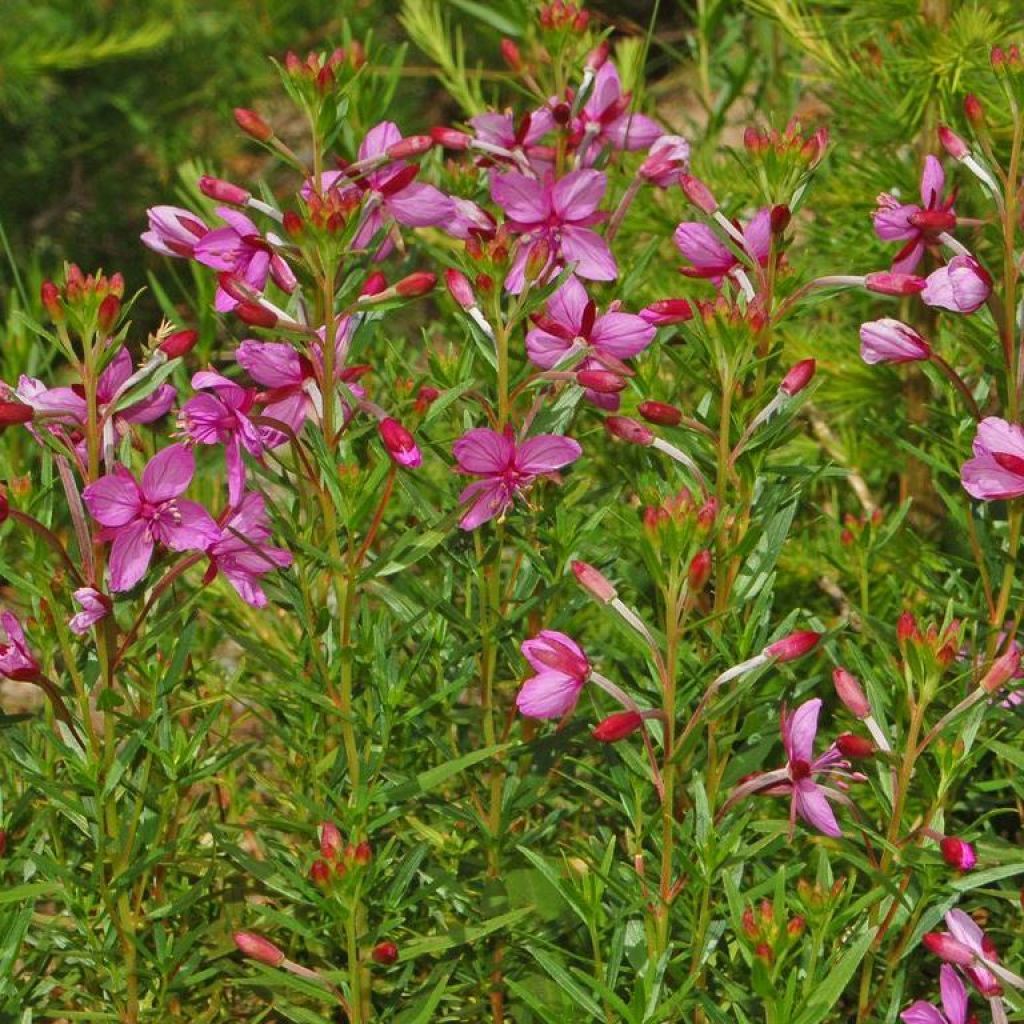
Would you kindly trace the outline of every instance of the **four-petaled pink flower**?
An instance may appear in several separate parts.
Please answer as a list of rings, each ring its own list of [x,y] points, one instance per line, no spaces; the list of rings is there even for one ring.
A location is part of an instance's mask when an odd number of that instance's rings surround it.
[[[542,173],[550,169],[553,157],[553,150],[540,144],[543,137],[554,129],[555,123],[549,107],[542,107],[517,118],[511,113],[488,112],[470,118],[469,123],[486,153],[486,147],[493,147],[513,153],[522,153],[537,172]]]
[[[653,340],[657,329],[637,315],[620,312],[616,301],[605,314],[598,315],[595,305],[578,279],[571,275],[548,301],[546,312],[533,318],[535,326],[526,336],[526,348],[532,362],[544,369],[550,369],[577,351],[585,356],[575,369],[617,369],[618,363],[643,351]],[[619,408],[619,397],[586,390],[587,399],[602,407],[613,410]]]
[[[261,585],[261,577],[276,569],[290,566],[293,559],[289,551],[269,545],[271,535],[263,496],[254,492],[246,494],[232,515],[223,526],[221,537],[206,551],[211,563],[204,580],[209,583],[220,571],[244,601],[254,607],[264,607],[268,601]]]
[[[932,932],[925,935],[922,941],[927,949],[944,960],[959,967],[978,992],[987,997],[1000,996],[1004,990],[995,973],[988,968],[995,966],[995,970],[1003,970],[998,966],[999,956],[994,944],[968,914],[957,909],[946,912],[945,921],[949,931],[941,933]],[[1003,971],[1011,979],[1016,976]]]
[[[968,314],[972,313],[985,304],[992,290],[992,278],[970,254],[957,254],[948,263],[927,276],[925,288],[920,293],[921,300],[930,306]]]
[[[14,613],[4,611],[0,616],[0,630],[7,640],[0,639],[0,676],[19,681],[32,681],[40,676],[40,665],[28,646],[22,626]]]
[[[503,514],[511,505],[516,497],[540,475],[552,473],[575,461],[583,451],[574,439],[558,435],[541,434],[517,444],[510,429],[503,434],[486,428],[476,428],[470,430],[454,443],[453,450],[460,472],[485,477],[465,488],[459,498],[459,503],[468,506],[460,522],[461,529],[472,530],[489,520]]]
[[[103,538],[113,540],[110,558],[110,588],[122,592],[131,588],[146,574],[157,542],[176,551],[207,549],[220,538],[220,531],[206,510],[198,503],[180,498],[190,484],[195,468],[194,457],[190,449],[180,443],[163,450],[153,457],[144,469],[140,484],[126,467],[120,466],[84,489],[83,498],[90,513],[104,528]]]
[[[491,196],[505,212],[509,228],[522,234],[513,263],[506,278],[505,289],[516,295],[524,288],[526,264],[533,250],[542,245],[547,246],[549,266],[555,261],[573,264],[576,275],[590,280],[607,281],[616,279],[618,268],[605,239],[590,227],[604,218],[598,209],[606,187],[606,176],[599,171],[584,169],[571,172],[557,181],[548,176],[542,181],[514,172],[491,174]]]
[[[942,1011],[933,1005],[921,1000],[915,1002],[899,1015],[904,1024],[967,1024],[968,998],[965,987],[953,967],[945,963],[940,970],[940,991],[942,1006]]]
[[[265,450],[264,438],[250,418],[256,396],[254,392],[213,371],[200,371],[192,377],[192,388],[207,391],[192,398],[182,406],[179,418],[180,426],[191,441],[205,445],[221,444],[225,446],[225,460],[228,481],[229,503],[233,508],[240,502],[244,489],[246,472],[242,452],[243,447],[254,458],[261,458]]]
[[[899,364],[903,363],[928,360],[932,355],[930,345],[912,328],[898,320],[891,318],[884,318],[879,320],[865,323],[860,327],[860,354],[864,362],[870,365],[881,363]]]
[[[596,157],[603,146],[607,145],[616,150],[638,150],[647,148],[663,135],[663,129],[648,116],[630,111],[631,93],[623,92],[618,73],[612,61],[606,61],[596,73],[591,90],[573,127],[573,139],[578,142],[589,137],[591,142],[586,157]]]
[[[683,275],[709,279],[718,287],[726,276],[743,266],[734,253],[709,226],[701,222],[682,222],[677,227],[674,234],[675,244],[682,254],[693,265],[682,270]],[[771,234],[771,212],[769,208],[761,208],[742,229],[747,254],[763,266],[767,264],[770,252]]]
[[[195,258],[195,246],[209,232],[209,228],[199,217],[187,210],[171,206],[163,205],[146,210],[150,229],[141,235],[141,239],[148,248],[163,255],[178,258]]]
[[[668,188],[679,183],[682,175],[688,170],[691,146],[685,138],[675,135],[663,135],[651,146],[647,156],[637,172],[647,181],[660,188]]]
[[[524,681],[516,697],[516,704],[522,714],[535,718],[559,718],[571,712],[576,706],[582,689],[590,674],[590,664],[582,648],[566,634],[552,630],[542,630],[534,637],[521,643],[521,652],[537,674]]]
[[[972,497],[987,501],[1024,497],[1024,427],[997,417],[987,417],[979,423],[973,446],[974,457],[963,464],[961,472],[962,485]]]
[[[933,155],[927,155],[920,183],[921,205],[900,203],[890,192],[878,195],[877,208],[873,217],[876,234],[884,241],[899,240],[907,242],[893,260],[892,271],[909,273],[914,270],[922,258],[926,245],[935,244],[940,234],[956,226],[956,217],[952,210],[954,196],[943,199],[945,180],[941,163]]]
[[[226,226],[210,230],[195,246],[194,257],[199,263],[217,270],[231,273],[257,292],[263,292],[269,276],[285,292],[291,293],[296,285],[296,279],[289,266],[262,235],[256,225],[244,214],[228,207],[217,207],[217,213],[226,222]],[[216,311],[226,312],[236,308],[239,302],[218,285],[215,301]]]

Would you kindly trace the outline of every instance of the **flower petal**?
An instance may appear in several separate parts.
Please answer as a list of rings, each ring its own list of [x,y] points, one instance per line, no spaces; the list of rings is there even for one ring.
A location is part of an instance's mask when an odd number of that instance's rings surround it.
[[[551,204],[554,211],[562,221],[569,222],[584,220],[596,211],[604,194],[607,181],[606,176],[601,172],[589,169],[582,169],[568,173],[553,185],[551,196]]]
[[[561,435],[543,434],[531,438],[518,446],[515,456],[515,464],[521,472],[531,475],[536,475],[555,471],[575,461],[582,453],[582,448],[575,440]]]
[[[500,474],[509,466],[515,456],[515,446],[509,437],[487,428],[475,428],[468,431],[453,444],[453,453],[462,472],[484,475]]]
[[[82,494],[83,500],[93,518],[102,525],[111,528],[121,528],[136,520],[141,511],[142,495],[139,486],[128,470],[120,466],[112,473],[102,477],[86,487]]]
[[[574,264],[575,273],[580,277],[597,281],[612,281],[618,276],[617,264],[608,246],[607,242],[602,236],[587,228],[568,225],[561,230],[561,255],[567,263]]]
[[[799,816],[810,825],[826,835],[833,837],[840,837],[842,833],[836,820],[830,804],[823,791],[811,779],[804,779],[795,784],[793,796]]]
[[[145,574],[151,561],[154,543],[145,521],[137,520],[119,531],[112,544],[109,564],[111,589],[115,591],[128,590],[135,586]]]
[[[578,700],[584,683],[559,671],[547,670],[536,675],[525,681],[516,697],[516,704],[520,712],[528,717],[539,718],[556,718],[561,717],[574,709]]]
[[[176,497],[185,491],[191,481],[195,468],[194,456],[191,450],[182,444],[174,444],[162,450],[150,460],[143,472],[141,483],[141,489],[145,498],[154,503],[159,503]]]

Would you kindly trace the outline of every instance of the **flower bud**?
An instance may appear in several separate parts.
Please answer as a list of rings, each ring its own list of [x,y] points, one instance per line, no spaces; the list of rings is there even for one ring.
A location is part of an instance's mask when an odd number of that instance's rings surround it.
[[[274,135],[273,130],[267,121],[254,111],[246,108],[235,108],[234,115],[236,122],[242,131],[254,139],[261,142],[268,142]]]
[[[4,857],[6,854],[8,838],[8,834],[6,830],[0,829],[0,858]]]
[[[445,271],[445,282],[449,292],[453,298],[462,308],[467,310],[477,305],[476,299],[471,285],[467,277],[456,269],[450,268]]]
[[[791,397],[796,395],[807,387],[815,375],[817,362],[813,359],[805,359],[794,365],[785,376],[779,387],[779,391]]]
[[[928,951],[939,957],[944,961],[962,966],[971,966],[975,959],[974,954],[970,948],[957,940],[951,934],[930,932],[923,936],[922,943]]]
[[[710,578],[712,567],[712,555],[710,550],[704,548],[694,556],[689,565],[687,581],[691,591],[695,593],[703,590]]]
[[[639,315],[649,324],[657,326],[665,326],[689,321],[693,316],[693,310],[691,305],[686,299],[668,299],[657,301],[640,310]]]
[[[634,419],[628,417],[610,416],[605,418],[605,426],[608,433],[617,438],[637,445],[648,446],[652,444],[655,439],[654,433]]]
[[[167,337],[159,344],[158,348],[168,359],[181,358],[194,348],[198,341],[199,335],[198,331],[188,329],[175,332]]]
[[[579,584],[592,596],[603,603],[609,603],[617,597],[617,591],[611,582],[598,570],[593,566],[585,562],[577,560],[571,563],[572,570]]]
[[[956,160],[961,160],[969,154],[969,148],[964,140],[946,125],[940,125],[938,129],[938,135],[940,143],[947,153],[950,156]]]
[[[373,271],[366,279],[360,291],[360,296],[372,296],[382,293],[387,287],[387,281],[383,273],[379,271]]]
[[[592,737],[599,742],[610,743],[617,742],[629,736],[642,727],[643,723],[643,717],[639,712],[632,710],[627,710],[611,714],[603,719],[592,731]]]
[[[363,841],[356,845],[352,858],[357,865],[365,867],[369,864],[372,858],[372,847],[368,842]]]
[[[18,402],[0,401],[0,431],[9,426],[31,422],[34,416],[34,411],[32,406]]]
[[[10,510],[8,498],[5,493],[0,492],[0,524],[3,524],[9,517]]]
[[[243,300],[234,310],[235,314],[245,323],[253,327],[274,328],[278,323],[278,318],[276,314],[253,302]]]
[[[312,863],[310,870],[310,878],[312,882],[318,886],[326,886],[329,882],[331,878],[331,870],[329,865],[324,860],[318,859]]]
[[[985,119],[984,108],[977,96],[973,94],[969,94],[965,97],[964,104],[964,112],[967,119],[970,123],[976,126],[983,124]]]
[[[576,380],[580,387],[586,388],[601,394],[615,394],[624,390],[627,385],[626,380],[613,372],[606,370],[585,369],[576,372]]]
[[[850,733],[843,733],[836,739],[836,746],[843,755],[854,760],[871,758],[875,751],[874,745],[867,738]]]
[[[608,58],[610,50],[610,46],[608,40],[604,39],[595,48],[590,51],[585,60],[584,67],[593,72],[598,71],[606,62]]]
[[[99,306],[97,317],[97,328],[105,334],[109,333],[116,324],[121,308],[120,298],[113,294],[108,294],[102,300]]]
[[[924,209],[913,213],[907,218],[909,223],[923,231],[933,234],[952,230],[956,227],[957,221],[955,214],[947,210],[935,209]]]
[[[472,136],[466,133],[447,126],[436,126],[430,129],[430,135],[435,143],[447,149],[462,151],[466,150],[472,142]]]
[[[718,204],[710,190],[701,180],[691,175],[685,174],[680,176],[680,186],[691,203],[708,215],[714,214],[718,209]]]
[[[500,51],[503,58],[508,67],[513,71],[518,72],[522,70],[523,64],[521,54],[519,48],[511,39],[505,37],[501,39],[500,47]]]
[[[773,235],[777,236],[781,236],[788,226],[792,218],[792,213],[789,207],[784,204],[779,204],[772,207],[770,213],[770,228]]]
[[[796,631],[764,648],[764,653],[768,658],[773,658],[781,662],[787,662],[801,657],[811,651],[819,642],[823,634],[812,631]]]
[[[397,295],[407,298],[417,297],[427,294],[434,289],[437,279],[435,273],[419,271],[407,276],[396,283],[394,289]]]
[[[251,197],[251,192],[229,182],[213,177],[204,175],[200,177],[198,184],[199,190],[205,195],[217,201],[237,205],[245,205]]]
[[[246,956],[272,967],[279,967],[286,958],[284,952],[262,936],[245,932],[237,932],[232,936],[238,949]]]
[[[371,953],[371,958],[375,963],[386,966],[394,964],[398,959],[399,952],[397,946],[394,942],[384,941],[375,945]]]
[[[387,417],[380,421],[378,428],[381,439],[393,460],[398,464],[407,468],[416,468],[422,464],[422,454],[411,433],[395,419]]]
[[[428,152],[434,146],[434,139],[429,135],[412,135],[404,138],[387,148],[386,153],[387,157],[392,160],[398,160],[412,158]]]
[[[302,217],[294,210],[284,211],[282,225],[283,229],[290,239],[298,239],[303,234],[304,228],[304,223]]]
[[[840,666],[833,671],[833,681],[836,692],[843,704],[859,719],[863,719],[871,715],[871,707],[857,679],[849,672]]]
[[[320,850],[323,857],[328,860],[335,860],[342,847],[342,839],[340,831],[334,823],[329,821],[321,824],[320,829]]]
[[[926,280],[916,275],[884,271],[870,273],[865,276],[864,285],[868,290],[880,294],[902,296],[916,294],[922,291],[926,285]]]
[[[902,644],[909,640],[921,638],[918,628],[916,619],[912,613],[905,610],[898,616],[896,632],[898,642]]]
[[[995,660],[978,685],[989,693],[994,693],[1003,687],[1008,681],[1016,676],[1020,668],[1021,654],[1015,643],[1009,650]]]
[[[976,854],[972,845],[956,837],[946,836],[940,842],[940,850],[943,858],[948,865],[962,872],[970,871],[975,866],[977,859]]]
[[[62,322],[64,318],[64,312],[59,289],[52,281],[47,280],[42,283],[40,290],[41,302],[54,323]]]
[[[668,426],[678,426],[682,419],[682,411],[668,404],[654,401],[644,401],[636,409],[644,419],[652,423]]]

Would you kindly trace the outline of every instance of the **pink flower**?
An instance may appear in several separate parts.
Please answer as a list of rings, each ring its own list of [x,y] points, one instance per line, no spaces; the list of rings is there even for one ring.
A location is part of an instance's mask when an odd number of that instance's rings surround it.
[[[292,555],[286,550],[268,545],[271,536],[263,495],[251,492],[245,495],[232,515],[224,525],[220,539],[206,550],[211,563],[205,579],[207,583],[220,571],[244,601],[254,607],[264,607],[268,601],[261,585],[261,577],[276,569],[289,567],[293,560]]]
[[[908,1024],[967,1024],[968,997],[965,987],[953,967],[945,963],[940,970],[940,991],[943,1010],[940,1012],[938,1008],[924,1001],[917,1001],[900,1014],[901,1020]]]
[[[111,604],[110,599],[94,588],[90,587],[83,587],[74,591],[73,596],[76,602],[81,606],[82,610],[74,615],[69,622],[69,628],[77,635],[85,634],[95,623],[103,619],[111,611]]]
[[[470,118],[469,123],[474,130],[479,150],[487,153],[499,150],[495,155],[507,160],[503,153],[522,154],[537,173],[542,174],[551,170],[553,155],[551,148],[541,145],[541,139],[555,128],[555,124],[550,108],[542,107],[516,119],[511,113],[489,112]]]
[[[213,371],[200,371],[193,376],[191,383],[194,389],[206,389],[207,393],[197,395],[185,403],[181,410],[179,421],[186,435],[195,443],[206,445],[221,444],[225,446],[225,459],[228,481],[229,503],[233,508],[241,500],[245,483],[245,466],[242,454],[242,447],[254,458],[261,458],[265,450],[265,443],[260,430],[252,423],[250,416],[255,400],[255,392]]]
[[[179,498],[191,481],[195,467],[192,451],[182,444],[174,444],[155,455],[144,469],[140,484],[123,465],[86,487],[83,493],[83,499],[91,515],[104,527],[104,539],[113,539],[110,560],[110,584],[112,591],[130,590],[144,575],[150,563],[155,544],[159,543],[177,551],[206,549],[220,538],[220,530],[201,504]]]
[[[961,472],[962,485],[971,496],[984,501],[1011,499],[1024,495],[1024,427],[997,417],[987,417],[979,423],[973,446],[974,457],[963,464]]]
[[[543,630],[534,637],[521,643],[521,652],[536,673],[524,682],[516,697],[516,703],[520,713],[533,718],[559,718],[571,712],[576,706],[582,689],[590,673],[590,665],[585,653],[576,642],[563,633],[551,630]]]
[[[920,184],[921,206],[913,203],[901,204],[898,199],[889,193],[880,194],[877,201],[878,206],[874,215],[874,224],[877,236],[884,241],[904,239],[906,243],[894,259],[891,270],[908,274],[916,268],[927,244],[934,244],[939,234],[954,227],[957,220],[952,210],[953,196],[943,200],[945,179],[941,163],[930,154],[926,158]]]
[[[542,434],[517,444],[510,429],[504,435],[484,427],[470,430],[454,443],[453,450],[460,472],[485,477],[465,488],[459,498],[460,504],[469,506],[460,521],[461,529],[470,530],[493,518],[503,515],[513,502],[539,475],[552,473],[575,461],[583,451],[575,440],[558,435]]]
[[[522,234],[513,264],[505,281],[506,290],[517,295],[524,286],[524,271],[530,255],[537,246],[543,243],[549,248],[551,260],[572,264],[577,275],[590,280],[606,281],[615,279],[618,269],[605,239],[590,228],[604,216],[596,211],[606,188],[607,177],[599,171],[583,169],[572,172],[555,182],[549,175],[543,182],[516,172],[491,174],[491,197],[504,210],[511,229]]]
[[[163,205],[154,207],[147,210],[149,230],[141,235],[141,239],[147,247],[163,255],[179,258],[194,258],[196,244],[208,233],[209,229],[202,220],[189,211],[176,207]]]
[[[701,222],[683,222],[678,225],[674,234],[675,244],[682,254],[693,266],[682,270],[686,276],[707,278],[718,287],[728,274],[742,265],[730,249],[709,226]],[[766,265],[769,256],[771,236],[771,210],[767,207],[759,210],[742,230],[747,251],[761,266]]]
[[[577,370],[615,369],[617,363],[640,353],[650,344],[656,333],[656,327],[648,324],[641,316],[619,312],[617,302],[604,315],[598,315],[596,307],[577,278],[570,276],[548,301],[545,314],[534,317],[535,327],[527,333],[526,345],[529,358],[542,369],[550,369],[563,361],[573,352],[586,353],[581,362],[576,366]],[[586,390],[587,399],[604,408],[616,410],[620,402],[617,395],[606,395]]]
[[[690,146],[685,138],[675,135],[663,135],[652,144],[646,158],[639,168],[639,174],[647,181],[661,188],[668,188],[679,183],[681,177],[689,168]]]
[[[947,961],[958,965],[978,992],[987,997],[1000,996],[1003,990],[998,979],[989,966],[998,964],[999,957],[993,943],[969,915],[960,910],[951,910],[945,914],[945,922],[949,931],[944,933],[929,933],[924,936],[923,943],[932,953]]]
[[[891,363],[896,364],[928,360],[931,356],[931,349],[927,342],[912,328],[893,318],[884,318],[879,320],[865,323],[860,327],[860,353],[863,360],[870,365],[881,363]]]
[[[953,257],[947,265],[936,270],[927,277],[925,287],[920,294],[922,299],[927,305],[967,314],[972,313],[986,303],[992,288],[992,278],[971,255],[960,254]]]
[[[28,646],[22,626],[16,616],[10,612],[2,612],[0,616],[0,630],[7,640],[0,639],[0,675],[13,680],[32,681],[40,676],[40,665]]]
[[[595,148],[591,151],[596,157],[599,147],[606,145],[618,150],[638,150],[650,147],[663,133],[661,127],[649,117],[630,111],[631,94],[623,92],[617,70],[611,61],[606,61],[596,73],[591,90],[574,127],[574,137],[585,138],[589,135]]]
[[[197,261],[216,270],[231,273],[257,292],[263,292],[269,276],[285,292],[293,292],[296,282],[294,274],[283,259],[263,237],[255,224],[244,214],[229,207],[217,207],[217,213],[228,226],[212,229],[195,246],[194,256]],[[225,312],[235,309],[240,303],[219,286],[214,300],[216,311]]]

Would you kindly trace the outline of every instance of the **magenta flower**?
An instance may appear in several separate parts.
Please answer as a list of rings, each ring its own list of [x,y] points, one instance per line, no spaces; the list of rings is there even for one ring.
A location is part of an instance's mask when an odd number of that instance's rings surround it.
[[[951,259],[947,265],[936,270],[927,277],[925,287],[920,294],[921,298],[927,305],[967,314],[972,313],[985,304],[992,290],[992,278],[971,255],[959,254]]]
[[[85,634],[97,622],[103,619],[111,611],[111,601],[94,587],[83,587],[74,591],[73,596],[75,600],[80,606],[82,610],[74,615],[69,622],[69,627],[74,634],[79,635]]]
[[[7,639],[0,639],[0,676],[19,681],[32,681],[40,676],[40,665],[28,646],[22,626],[16,616],[10,612],[2,612],[0,616],[0,631]]]
[[[941,164],[933,155],[927,155],[920,184],[921,205],[900,203],[898,199],[889,193],[879,194],[877,201],[878,205],[873,219],[876,233],[883,241],[900,240],[906,243],[893,260],[892,271],[910,273],[915,269],[923,255],[926,245],[935,244],[939,234],[954,227],[957,219],[951,208],[955,197],[943,198],[945,179]]]
[[[271,546],[268,542],[271,537],[263,495],[251,492],[245,495],[232,515],[224,525],[220,539],[206,550],[211,563],[205,581],[209,582],[220,571],[244,601],[254,607],[264,607],[268,601],[261,585],[261,577],[276,569],[289,567],[294,559],[287,550]]]
[[[141,239],[148,248],[163,255],[179,258],[194,258],[197,243],[208,233],[209,229],[202,220],[189,211],[176,207],[163,205],[146,210],[150,229],[141,235]]]
[[[927,932],[922,941],[927,949],[947,962],[958,965],[979,993],[987,997],[1000,996],[1003,990],[995,972],[1006,974],[1009,979],[1021,980],[998,966],[999,957],[994,945],[988,937],[969,915],[959,909],[946,912],[945,922],[949,931],[943,933]]]
[[[685,138],[675,135],[663,135],[651,145],[646,158],[639,168],[639,174],[647,181],[661,188],[668,188],[679,183],[682,175],[686,173],[689,167],[690,145]]]
[[[258,292],[262,292],[270,276],[284,292],[294,291],[296,280],[294,274],[283,259],[264,238],[255,224],[244,214],[228,207],[217,207],[217,213],[226,222],[226,226],[210,230],[195,247],[194,258],[200,263],[216,270],[230,273]],[[225,312],[235,309],[240,303],[219,286],[215,300],[215,310]]]
[[[974,457],[963,464],[961,472],[962,485],[971,496],[986,501],[1009,499],[1024,496],[1024,427],[997,417],[987,417],[979,423],[973,446]]]
[[[675,244],[682,254],[693,266],[682,270],[686,276],[706,278],[718,287],[725,277],[743,266],[732,251],[709,226],[701,222],[683,222],[678,225],[674,234]],[[759,209],[742,231],[746,250],[762,266],[766,265],[769,257],[771,237],[771,212],[769,208]]]
[[[596,307],[577,278],[570,276],[548,301],[545,314],[534,317],[535,327],[528,332],[526,339],[527,352],[532,362],[544,369],[551,369],[576,351],[584,355],[576,370],[616,369],[618,363],[642,352],[652,342],[657,328],[636,315],[619,312],[617,302],[604,315],[598,315]],[[586,398],[602,407],[613,410],[619,407],[618,395],[599,394],[587,389]]]
[[[933,1005],[923,1001],[917,1001],[900,1014],[901,1020],[908,1024],[967,1024],[968,997],[965,987],[953,967],[944,963],[940,970],[940,988],[942,1011]]]
[[[491,196],[505,212],[509,227],[522,235],[513,263],[505,282],[505,289],[517,295],[525,284],[524,271],[531,253],[542,243],[548,247],[549,260],[571,264],[578,276],[591,280],[606,281],[615,279],[618,269],[605,239],[590,228],[604,216],[597,211],[606,187],[607,177],[599,171],[583,169],[572,172],[555,182],[549,175],[543,182],[516,172],[491,174]]]
[[[195,470],[194,455],[186,446],[175,443],[153,457],[143,471],[140,484],[123,465],[86,487],[82,496],[90,514],[104,527],[103,538],[113,540],[110,559],[110,584],[112,591],[130,590],[147,572],[157,542],[175,551],[204,550],[220,539],[220,531],[206,510],[197,503],[179,498],[190,483]]]
[[[664,134],[662,128],[649,117],[629,110],[632,94],[623,92],[618,73],[612,61],[606,61],[596,73],[591,90],[574,127],[574,138],[584,139],[589,136],[595,147],[592,151],[595,157],[600,147],[607,145],[616,150],[638,150],[648,148]]]
[[[266,447],[261,432],[252,422],[250,416],[256,397],[254,392],[221,375],[211,371],[200,371],[193,376],[191,383],[194,389],[205,389],[207,393],[197,395],[185,403],[181,410],[179,422],[186,435],[195,443],[206,445],[224,444],[230,504],[233,508],[241,500],[245,483],[245,466],[242,454],[243,447],[253,458],[261,459]]]
[[[536,673],[525,681],[517,694],[516,703],[520,713],[533,718],[559,718],[571,712],[577,704],[582,689],[590,674],[590,665],[585,653],[576,642],[563,633],[551,630],[543,630],[534,637],[521,643],[521,652]]]
[[[504,434],[485,428],[476,428],[470,430],[454,443],[453,450],[460,472],[484,477],[465,488],[459,498],[460,504],[468,506],[460,521],[460,528],[471,531],[489,520],[504,514],[514,501],[539,475],[552,473],[575,461],[583,451],[575,440],[558,435],[542,434],[517,444],[510,429]]]
[[[543,137],[554,129],[555,123],[550,110],[545,106],[517,118],[510,113],[489,112],[470,118],[469,124],[473,128],[479,149],[486,153],[495,150],[500,157],[504,153],[523,155],[537,172],[542,174],[550,169],[553,155],[551,149],[540,144]]]
[[[884,318],[879,320],[865,323],[860,327],[860,353],[864,362],[870,365],[881,363],[899,364],[903,363],[928,360],[931,356],[931,349],[928,343],[912,328],[893,318]]]

